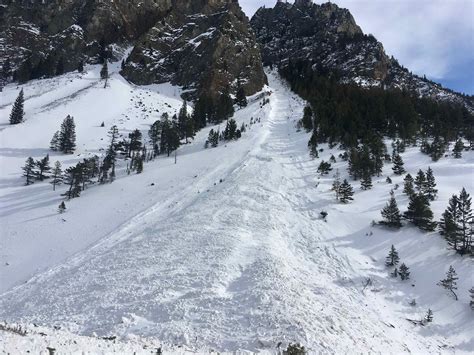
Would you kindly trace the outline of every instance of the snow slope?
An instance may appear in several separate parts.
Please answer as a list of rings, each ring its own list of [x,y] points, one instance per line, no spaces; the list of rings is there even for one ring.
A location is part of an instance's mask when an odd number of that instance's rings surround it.
[[[116,335],[122,339],[138,336],[156,338],[169,345],[178,344],[197,351],[274,350],[278,343],[300,342],[312,351],[322,353],[440,353],[470,353],[473,349],[474,314],[469,308],[467,290],[473,285],[472,260],[454,255],[437,233],[424,234],[409,226],[394,233],[371,225],[378,218],[392,188],[402,179],[394,176],[391,186],[381,177],[370,192],[357,191],[353,205],[337,205],[330,189],[332,177],[318,178],[316,171],[321,160],[310,160],[307,147],[308,135],[295,130],[296,121],[302,116],[304,103],[291,92],[275,73],[269,73],[270,104],[262,107],[258,99],[236,115],[237,122],[249,123],[251,117],[261,119],[261,123],[251,125],[240,141],[205,150],[203,146],[210,127],[199,134],[194,143],[180,149],[177,164],[171,159],[163,158],[146,165],[142,175],[119,178],[114,184],[90,189],[79,199],[69,202],[67,214],[60,216],[55,213],[60,198],[45,183],[22,188],[18,170],[28,154],[44,155],[50,137],[66,113],[71,113],[85,124],[84,134],[78,134],[82,154],[95,152],[106,144],[104,131],[89,135],[93,126],[106,117],[106,127],[119,121],[122,131],[151,123],[154,119],[140,117],[140,111],[131,100],[139,95],[150,104],[161,103],[160,110],[177,110],[180,101],[157,93],[161,88],[135,88],[115,75],[108,90],[82,83],[86,78],[70,78],[79,92],[73,101],[65,100],[49,106],[45,95],[54,96],[54,89],[39,90],[38,107],[53,107],[47,114],[37,107],[23,129],[31,140],[18,142],[9,126],[1,132],[2,172],[1,204],[2,246],[0,271],[3,294],[0,298],[0,320],[64,327],[77,334],[107,336]],[[472,172],[474,157],[471,151],[461,160],[443,159],[434,165],[414,147],[402,156],[410,173],[432,166],[439,183],[440,198],[432,205],[438,219],[452,193],[458,193],[463,184],[472,194]],[[412,270],[412,279],[406,283],[390,278],[383,261],[392,244],[396,245],[402,259]],[[437,284],[451,263],[459,274],[459,302],[455,301]],[[434,311],[435,322],[426,327],[415,327],[406,318],[421,319],[429,307]],[[0,337],[10,349],[27,349],[0,331]],[[44,121],[52,120],[47,140],[40,133]],[[403,210],[407,203],[399,188],[395,194]],[[326,149],[320,156],[325,160],[339,152]],[[7,103],[14,99],[13,88],[7,88]],[[327,223],[319,217],[322,209],[329,213]],[[345,175],[345,163],[339,162],[335,166]],[[59,93],[63,84],[52,81]],[[392,176],[390,165],[383,172]],[[418,307],[408,306],[416,298]],[[373,283],[365,288],[367,277]],[[48,83],[35,82],[40,88]],[[131,121],[123,118],[126,111]]]

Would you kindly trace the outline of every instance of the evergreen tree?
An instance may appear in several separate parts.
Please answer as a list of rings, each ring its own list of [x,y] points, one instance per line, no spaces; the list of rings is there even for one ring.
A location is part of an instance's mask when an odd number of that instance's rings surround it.
[[[35,162],[37,169],[38,167],[37,178],[38,180],[42,181],[50,177],[48,175],[51,170],[51,168],[49,162],[49,154],[42,159]]]
[[[385,208],[381,211],[381,215],[385,219],[379,223],[394,228],[399,228],[402,226],[401,221],[401,217],[402,217],[400,212],[395,198],[393,194],[392,194],[390,199],[388,203]]]
[[[214,129],[211,129],[211,131],[209,133],[208,139],[206,143],[209,144],[214,148],[218,146],[219,142],[219,133],[218,131],[214,131]]]
[[[456,295],[455,290],[457,290],[457,281],[458,279],[457,274],[455,270],[451,264],[445,278],[445,279],[442,280],[437,284],[448,290],[454,295],[456,301],[457,299],[458,301],[457,293]]]
[[[464,149],[464,144],[462,140],[460,139],[458,139],[455,144],[453,150],[453,154],[454,158],[458,159],[462,157],[462,152]]]
[[[241,108],[246,107],[248,104],[244,89],[239,80],[239,85],[237,90],[235,103]]]
[[[329,162],[325,162],[324,159],[320,164],[317,171],[322,175],[326,175],[330,173],[329,172],[333,170],[331,165]]]
[[[441,220],[439,224],[440,234],[444,236],[449,244],[454,250],[458,251],[459,235],[459,230],[458,223],[460,215],[459,206],[459,200],[457,196],[453,195],[449,201],[449,205],[443,214]]]
[[[353,196],[354,194],[352,186],[349,183],[346,179],[345,179],[341,185],[340,188],[340,201],[345,204],[353,200]]]
[[[66,169],[65,174],[65,185],[69,185],[69,189],[62,196],[66,196],[68,200],[80,197],[82,189],[83,167],[81,163],[76,164],[78,165]]]
[[[8,80],[10,78],[11,74],[11,63],[10,58],[6,58],[6,59],[3,64],[2,69],[2,74],[3,78],[7,79]]]
[[[392,169],[396,175],[401,175],[405,173],[404,164],[402,157],[398,154],[394,156],[393,161],[393,165]]]
[[[237,125],[235,120],[234,119],[230,119],[227,123],[224,132],[224,140],[228,141],[233,140],[237,138]]]
[[[436,227],[436,223],[433,222],[433,214],[431,210],[429,200],[422,194],[415,194],[410,196],[410,200],[409,204],[408,209],[404,214],[405,218],[410,221],[416,226],[422,230],[427,231],[433,231]]]
[[[302,120],[302,124],[304,128],[307,132],[309,132],[313,130],[313,112],[310,106],[306,106],[304,109],[304,112]]]
[[[474,311],[474,287],[472,287],[469,291],[471,300],[470,301],[470,305],[471,309],[473,309]]]
[[[431,323],[433,320],[433,313],[431,309],[428,309],[427,313],[424,319],[424,323]]]
[[[129,136],[130,141],[128,146],[129,150],[128,153],[128,157],[131,157],[132,152],[137,152],[142,150],[142,134],[140,130],[136,129],[130,133]]]
[[[426,185],[426,176],[424,172],[420,169],[418,172],[416,177],[414,183],[419,194],[420,193],[425,193],[424,188]]]
[[[414,181],[413,177],[409,174],[407,174],[404,180],[404,188],[403,192],[409,196],[415,194],[414,187]]]
[[[141,174],[143,171],[143,156],[139,154],[138,155],[135,159],[135,164],[136,172],[137,174]]]
[[[332,186],[332,190],[335,192],[336,196],[336,200],[339,200],[340,196],[341,181],[340,176],[339,170],[337,170],[335,175],[334,176],[334,180]]]
[[[50,184],[54,185],[53,186],[53,191],[55,191],[57,185],[60,185],[63,181],[61,163],[58,161],[56,161],[53,169],[51,175],[51,179]]]
[[[408,280],[410,275],[410,272],[408,267],[403,263],[402,263],[399,269],[399,274],[401,278],[401,280]]]
[[[26,177],[26,184],[27,186],[32,184],[34,183],[35,173],[34,169],[35,167],[35,162],[33,158],[31,157],[29,157],[26,161],[25,165],[22,169],[24,173],[23,174],[24,177]]]
[[[53,136],[50,143],[50,149],[53,151],[59,151],[60,149],[60,133],[58,130]]]
[[[397,251],[394,246],[393,244],[391,247],[391,249],[386,259],[386,266],[389,267],[397,266],[399,262],[399,256]]]
[[[161,138],[161,134],[162,128],[161,123],[158,119],[155,123],[153,123],[148,132],[148,135],[152,144],[153,148],[153,152],[155,157],[159,155],[160,151],[159,147],[159,143]]]
[[[219,97],[218,102],[216,108],[216,115],[217,123],[219,123],[233,116],[234,112],[233,101],[228,92],[228,90],[225,90]]]
[[[77,70],[78,70],[79,73],[83,73],[84,69],[84,63],[81,59],[81,61],[79,61]]]
[[[66,206],[64,201],[62,201],[58,208],[58,212],[61,214],[65,213],[66,209]]]
[[[103,63],[103,65],[101,69],[100,74],[101,79],[107,81],[109,77],[108,66],[107,60],[105,59]]]
[[[10,124],[14,125],[15,124],[19,124],[23,122],[25,113],[24,112],[24,93],[23,88],[16,99],[11,112],[10,117]]]
[[[461,243],[460,250],[459,250],[461,254],[465,254],[473,251],[473,233],[472,224],[473,222],[472,199],[465,189],[464,187],[459,195],[459,201],[458,205],[459,211],[459,218],[457,222],[458,228],[459,238]]]
[[[373,187],[372,183],[372,179],[371,175],[366,173],[363,177],[361,181],[361,189],[364,190],[368,190],[372,188]]]
[[[429,167],[426,174],[426,182],[423,189],[426,196],[430,201],[434,201],[436,199],[438,191],[436,188],[436,183],[435,178],[433,172],[433,170]]]
[[[59,137],[59,150],[66,154],[73,154],[75,150],[76,146],[76,140],[75,125],[73,117],[72,118],[69,114],[64,120],[61,126]]]
[[[162,123],[162,134],[160,144],[160,148],[162,152],[166,152],[169,157],[173,151],[175,151],[180,145],[179,130],[176,121],[171,122],[168,120],[164,120]]]

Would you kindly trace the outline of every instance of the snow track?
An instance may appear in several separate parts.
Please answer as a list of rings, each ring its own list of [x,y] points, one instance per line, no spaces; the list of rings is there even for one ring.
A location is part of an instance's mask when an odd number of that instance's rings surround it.
[[[88,250],[80,253],[65,263],[4,294],[0,300],[0,317],[54,325],[60,324],[82,334],[117,335],[136,334],[156,337],[170,344],[183,344],[196,349],[213,349],[222,351],[275,349],[278,343],[300,342],[313,351],[323,353],[352,353],[356,350],[373,353],[438,352],[440,340],[421,336],[406,322],[388,311],[380,313],[380,304],[363,291],[363,274],[357,260],[352,264],[327,224],[319,218],[319,213],[327,204],[325,194],[316,199],[308,190],[316,190],[316,165],[307,154],[307,135],[295,133],[295,121],[302,116],[303,102],[294,96],[274,74],[269,74],[270,86],[273,91],[267,118],[263,120],[256,139],[246,141],[252,144],[241,160],[234,161],[218,173],[211,171],[192,186],[183,186],[179,193],[161,201],[124,224],[121,228]],[[217,179],[222,176],[221,183],[195,194],[196,187]],[[389,324],[387,314],[396,320]]]

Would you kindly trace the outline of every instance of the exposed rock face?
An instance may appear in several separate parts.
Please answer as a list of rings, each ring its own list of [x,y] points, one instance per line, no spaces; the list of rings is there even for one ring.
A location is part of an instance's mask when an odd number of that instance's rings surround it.
[[[111,45],[134,48],[122,74],[138,85],[169,81],[188,88],[215,94],[240,79],[248,94],[252,94],[261,89],[266,80],[262,66],[260,52],[247,18],[240,8],[236,0],[58,0],[3,0],[0,10],[0,64],[4,65],[7,57],[17,80],[23,81],[43,76],[51,76],[76,69],[80,61],[99,62],[104,55],[104,49]],[[1,70],[0,81],[10,79]]]
[[[261,89],[266,80],[263,70],[260,52],[246,17],[236,1],[204,1],[180,2],[139,41],[128,59],[122,74],[135,84],[147,84],[171,81],[172,83],[184,86],[192,96],[196,92],[218,93],[231,84],[229,88],[236,88],[237,78],[241,82],[247,94],[252,94]]]
[[[279,1],[274,8],[260,8],[252,19],[251,24],[257,36],[257,40],[261,47],[264,63],[283,66],[290,60],[299,60],[310,61],[315,69],[325,72],[337,72],[341,78],[341,82],[354,82],[362,86],[380,86],[404,89],[417,93],[421,96],[461,103],[473,110],[474,104],[471,97],[464,96],[443,88],[438,84],[415,75],[399,65],[395,59],[387,56],[381,43],[376,40],[372,35],[365,35],[357,24],[348,10],[340,8],[336,4],[326,3],[321,5],[313,4],[311,0],[297,0],[294,5],[285,2]]]

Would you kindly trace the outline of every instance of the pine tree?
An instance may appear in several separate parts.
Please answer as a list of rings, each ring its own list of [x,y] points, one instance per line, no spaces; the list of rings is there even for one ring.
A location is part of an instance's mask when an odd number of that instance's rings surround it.
[[[26,177],[26,184],[27,186],[32,184],[34,183],[35,173],[34,169],[35,167],[35,162],[33,158],[31,157],[29,157],[26,161],[25,166],[21,169],[24,171],[23,176]]]
[[[161,123],[159,120],[152,124],[148,133],[148,135],[153,147],[153,152],[155,157],[159,155],[160,151],[159,146],[159,144],[161,136],[161,130],[162,128]]]
[[[401,278],[401,280],[408,280],[410,275],[410,272],[408,267],[403,263],[402,263],[399,269],[399,273]]]
[[[473,222],[472,199],[465,189],[464,187],[459,195],[459,202],[458,206],[459,210],[459,218],[457,222],[460,242],[462,243],[459,251],[462,255],[473,251],[473,235],[472,224]]]
[[[381,215],[385,219],[379,223],[391,227],[395,228],[399,228],[402,226],[401,221],[401,217],[402,217],[400,212],[395,198],[393,194],[392,195],[388,203],[385,208],[381,211]]]
[[[130,133],[129,136],[130,141],[128,147],[129,149],[128,153],[128,157],[131,157],[132,152],[138,152],[138,151],[142,150],[142,134],[140,130],[136,129]]]
[[[6,59],[3,64],[2,69],[2,74],[3,78],[7,79],[8,80],[10,78],[11,74],[11,63],[10,58],[6,58]]]
[[[62,201],[58,208],[58,212],[61,214],[65,213],[66,209],[66,206],[64,201]]]
[[[414,180],[410,174],[407,174],[404,180],[404,188],[403,192],[409,196],[415,194],[414,187]]]
[[[14,125],[22,123],[24,120],[24,93],[23,88],[16,99],[11,112],[10,117],[10,124]]]
[[[368,190],[372,188],[373,187],[372,182],[372,178],[370,174],[366,173],[365,173],[361,181],[361,189],[364,190]]]
[[[397,251],[394,246],[393,244],[391,247],[391,249],[386,259],[386,266],[389,267],[397,266],[399,262],[399,256]]]
[[[37,178],[38,180],[42,181],[50,177],[48,175],[51,170],[51,168],[49,162],[49,154],[42,159],[35,162],[37,169],[38,167]]]
[[[75,125],[73,117],[72,118],[69,114],[64,120],[61,125],[61,129],[59,135],[59,150],[66,154],[73,154],[75,150],[76,146],[76,140]]]
[[[50,149],[53,151],[59,151],[60,149],[60,133],[58,130],[53,136],[50,143]]]
[[[425,193],[424,188],[426,185],[426,176],[424,172],[420,169],[418,172],[416,177],[414,183],[419,194],[420,193]]]
[[[244,89],[239,80],[239,86],[237,90],[235,103],[241,108],[246,107],[248,104]]]
[[[457,274],[455,270],[451,264],[445,278],[445,279],[442,280],[437,284],[448,290],[454,295],[456,301],[457,300],[458,300],[457,294],[453,291],[457,290],[457,281],[458,279]]]
[[[453,154],[454,158],[458,159],[462,157],[462,153],[464,149],[464,144],[462,140],[460,139],[458,139],[455,144],[453,150]]]
[[[454,250],[458,251],[459,236],[458,223],[459,218],[460,214],[459,207],[459,201],[458,196],[454,195],[449,199],[449,204],[442,216],[442,218],[439,224],[440,234],[444,236],[450,246],[452,246]]]
[[[431,309],[428,309],[427,313],[424,319],[424,323],[431,323],[433,320],[433,313]]]
[[[235,120],[233,119],[229,119],[226,125],[226,127],[224,131],[224,139],[227,141],[233,140],[237,138],[236,136],[237,130],[237,125]]]
[[[470,301],[470,305],[471,309],[473,309],[474,311],[474,287],[472,287],[469,291],[471,300]]]
[[[53,169],[51,175],[51,179],[50,184],[54,185],[53,186],[53,191],[55,191],[57,185],[60,185],[63,181],[61,165],[62,164],[58,161],[56,161]]]
[[[179,131],[177,122],[174,119],[171,123],[169,120],[164,120],[162,123],[162,134],[160,144],[160,148],[162,152],[166,152],[169,158],[172,152],[179,148],[180,144]]]
[[[101,79],[107,81],[109,77],[108,66],[107,60],[105,59],[103,63],[103,65],[101,69],[100,74]]]
[[[304,109],[304,112],[303,117],[301,122],[304,128],[307,132],[309,132],[313,130],[313,112],[310,106],[306,106]]]
[[[334,180],[332,186],[332,190],[335,192],[336,196],[336,200],[339,200],[340,196],[341,181],[340,176],[339,170],[337,170],[335,175],[334,176]]]
[[[214,131],[214,129],[211,129],[209,133],[208,139],[206,143],[210,144],[213,148],[217,147],[219,143],[219,133],[218,131]]]
[[[433,172],[433,170],[429,167],[426,174],[426,181],[423,189],[426,196],[430,201],[434,201],[436,199],[438,191],[436,188],[436,183],[435,178]]]
[[[405,173],[404,164],[402,157],[398,154],[394,156],[393,161],[393,165],[392,169],[396,175],[401,175]]]
[[[330,171],[332,171],[332,167],[330,163],[323,160],[320,164],[317,171],[322,175],[326,175],[329,174]]]
[[[80,197],[82,189],[83,177],[83,166],[80,162],[77,165],[69,168],[65,171],[65,184],[69,185],[69,189],[62,196],[66,196],[68,200]]]
[[[216,115],[217,123],[219,123],[233,116],[234,112],[233,101],[229,94],[228,89],[226,89],[219,97],[216,108]]]
[[[349,183],[346,179],[345,179],[341,185],[340,188],[340,202],[344,203],[345,204],[353,200],[353,196],[354,194],[352,186]]]
[[[436,227],[436,223],[433,222],[433,214],[430,208],[430,204],[428,199],[422,194],[416,194],[411,196],[410,195],[410,200],[408,210],[404,213],[404,217],[410,221],[416,226],[422,230],[427,231],[433,231]]]
[[[139,154],[135,159],[135,164],[136,172],[137,174],[141,174],[143,171],[143,159],[142,155]]]
[[[84,69],[84,63],[81,59],[81,61],[79,61],[77,69],[79,73],[83,73]]]

